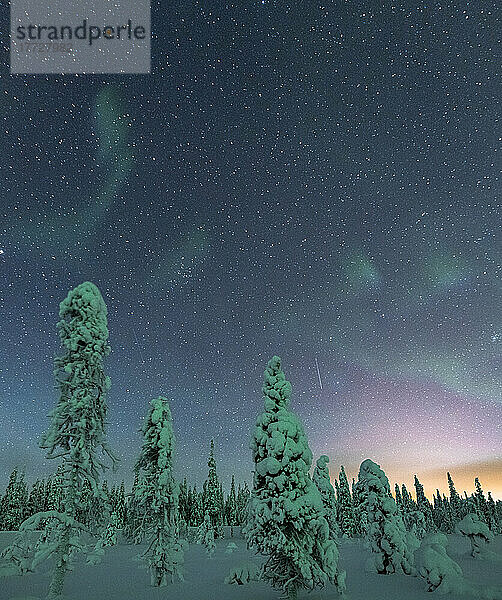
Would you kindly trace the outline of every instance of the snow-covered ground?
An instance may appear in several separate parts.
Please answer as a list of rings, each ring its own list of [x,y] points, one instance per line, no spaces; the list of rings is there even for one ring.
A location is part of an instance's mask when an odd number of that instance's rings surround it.
[[[205,549],[192,543],[185,554],[185,581],[173,583],[166,588],[152,588],[149,583],[149,575],[136,558],[141,547],[120,543],[106,552],[102,564],[93,566],[80,563],[75,566],[75,570],[67,575],[66,596],[69,600],[225,600],[278,600],[281,594],[266,585],[254,583],[242,586],[225,584],[223,581],[230,569],[246,561],[254,561],[258,563],[260,559],[246,549],[245,541],[239,536],[232,538],[228,534],[226,539],[217,541],[217,547],[213,558],[208,558]],[[378,575],[365,572],[365,562],[369,554],[360,541],[342,540],[340,550],[340,566],[347,571],[347,597],[351,600],[429,600],[435,596],[427,591],[424,579],[402,575]],[[497,536],[489,548],[500,556],[500,560],[482,561],[469,557],[469,545],[460,536],[450,535],[449,539],[448,554],[462,566],[465,578],[472,583],[502,587],[502,535]],[[50,564],[46,563],[40,566],[40,573],[25,575],[21,577],[5,577],[0,579],[0,600],[44,598],[48,589],[49,571]],[[338,596],[331,585],[322,590],[299,593],[299,600],[335,600]],[[0,531],[0,550],[9,544],[15,533]],[[226,547],[232,540],[238,547],[232,554],[225,554]],[[448,600],[458,600],[451,596],[441,596]]]

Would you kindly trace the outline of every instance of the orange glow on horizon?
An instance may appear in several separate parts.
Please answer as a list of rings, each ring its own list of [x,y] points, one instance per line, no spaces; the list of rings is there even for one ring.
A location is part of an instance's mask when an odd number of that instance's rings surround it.
[[[395,483],[404,484],[415,499],[414,476],[416,474],[425,491],[427,498],[432,502],[437,489],[449,498],[449,491],[447,477],[447,471],[451,476],[457,491],[462,497],[465,490],[468,496],[475,491],[474,478],[478,477],[486,498],[489,491],[495,501],[502,500],[502,458],[460,465],[452,465],[441,468],[418,470],[409,469],[401,465],[391,465],[379,464],[388,477],[393,495]],[[351,465],[346,470],[350,484],[354,476],[357,482],[358,467]],[[339,472],[335,471],[331,476],[338,478]]]

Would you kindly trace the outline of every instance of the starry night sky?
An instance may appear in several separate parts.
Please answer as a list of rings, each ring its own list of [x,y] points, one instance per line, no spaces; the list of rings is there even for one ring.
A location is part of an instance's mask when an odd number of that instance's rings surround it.
[[[429,494],[434,487],[446,490],[446,470],[450,470],[459,490],[473,491],[473,477],[478,474],[485,489],[502,498],[501,254],[500,147],[497,119],[501,104],[498,2],[392,2],[173,1],[152,5],[152,74],[123,76],[11,76],[4,64],[0,98],[2,122],[0,209],[0,488],[15,465],[25,468],[28,481],[56,470],[36,445],[57,396],[52,375],[52,359],[60,350],[56,328],[58,305],[71,288],[88,279],[98,285],[108,306],[111,352],[106,366],[113,383],[109,396],[109,441],[122,459],[117,479],[130,480],[140,441],[138,430],[151,398],[162,394],[170,398],[178,444],[177,471],[199,485],[205,477],[209,441],[214,436],[220,476],[251,482],[250,435],[256,417],[262,409],[261,386],[267,359],[277,353],[293,386],[292,407],[302,418],[314,456],[329,454],[333,476],[343,463],[351,477],[367,456],[380,463],[392,481],[411,483],[416,472]],[[2,31],[8,30],[8,15],[2,14]]]

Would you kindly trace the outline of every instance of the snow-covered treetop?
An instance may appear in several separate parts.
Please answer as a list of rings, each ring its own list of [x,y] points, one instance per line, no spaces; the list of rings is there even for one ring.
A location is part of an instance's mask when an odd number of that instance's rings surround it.
[[[291,386],[290,382],[286,380],[284,373],[281,368],[281,358],[275,355],[268,363],[264,375],[264,383],[262,389],[264,395],[265,409],[268,411],[275,411],[288,408],[290,403],[291,395]]]
[[[69,292],[67,296],[60,304],[58,328],[61,342],[70,353],[77,351],[85,354],[87,359],[92,362],[100,360],[111,352],[108,344],[107,307],[98,288],[92,282],[84,282]]]
[[[456,526],[457,532],[467,536],[478,536],[487,540],[490,541],[493,537],[487,525],[480,520],[479,516],[475,513],[468,513]]]
[[[334,489],[331,484],[328,466],[329,460],[328,456],[322,455],[317,459],[316,464],[313,475],[313,480],[319,490],[322,494],[326,494],[330,496],[334,496]]]
[[[384,472],[379,465],[369,459],[365,459],[360,465],[359,478],[359,482],[364,482],[367,492],[374,492],[378,494],[385,494],[390,495],[390,487],[388,479]]]
[[[316,462],[316,466],[322,471],[326,471],[327,469],[327,465],[329,462],[329,457],[326,455],[321,455],[317,460]]]

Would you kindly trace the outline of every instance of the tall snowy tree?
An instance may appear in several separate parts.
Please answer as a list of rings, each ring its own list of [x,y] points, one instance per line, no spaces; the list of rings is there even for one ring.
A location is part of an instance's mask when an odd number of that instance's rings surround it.
[[[235,479],[233,475],[232,475],[230,492],[229,493],[226,503],[225,511],[227,524],[232,527],[238,525],[237,496],[235,486]]]
[[[425,495],[423,486],[416,475],[414,475],[414,484],[416,495],[416,500],[418,508],[422,510],[425,505],[430,504]]]
[[[338,520],[342,534],[346,537],[351,537],[354,535],[356,528],[354,509],[348,481],[343,465],[342,464],[339,476],[337,501],[338,503]]]
[[[222,518],[222,507],[220,485],[216,468],[216,463],[214,455],[214,441],[211,439],[210,448],[210,452],[208,462],[208,477],[206,481],[206,485],[204,497],[204,512],[208,514],[210,519],[211,524],[214,530],[215,538],[223,537]]]
[[[114,509],[117,515],[117,526],[120,530],[124,527],[126,504],[125,490],[124,481],[122,481],[119,488],[117,489],[116,504]]]
[[[151,574],[151,584],[155,586],[165,586],[175,575],[182,578],[184,555],[183,546],[178,537],[178,505],[179,487],[174,478],[173,469],[174,438],[171,413],[167,399],[162,396],[151,401],[151,408],[142,429],[144,441],[136,467],[139,477],[135,494],[139,510],[148,514],[146,536],[150,541],[148,548],[143,555]]]
[[[325,517],[329,527],[331,539],[336,539],[339,533],[339,529],[337,521],[337,511],[335,491],[331,483],[328,466],[329,460],[328,456],[322,455],[317,459],[315,468],[313,474],[313,481],[320,493],[325,511]]]
[[[279,357],[274,356],[269,362],[265,372],[263,389],[265,412],[258,417],[251,445],[255,463],[254,484],[249,505],[249,515],[245,533],[248,545],[267,557],[261,577],[283,591],[290,600],[296,599],[298,590],[302,588],[311,589],[322,586],[328,581],[332,581],[343,591],[345,574],[338,571],[338,550],[334,541],[330,539],[328,523],[324,517],[324,509],[319,492],[309,476],[312,456],[303,428],[297,416],[289,410],[291,385],[285,378]]]
[[[395,501],[391,494],[388,480],[385,474],[376,463],[368,459],[361,463],[357,485],[359,489],[368,513],[368,530],[367,537],[372,556],[372,564],[378,574],[400,573],[411,574],[413,570],[413,554],[408,547],[407,536],[402,518],[398,511]]]
[[[395,499],[399,510],[402,511],[403,507],[403,500],[400,488],[398,484],[396,482],[395,487]]]
[[[483,522],[487,524],[489,520],[488,515],[488,508],[485,496],[480,482],[478,476],[475,479],[475,490],[474,497],[476,504],[476,513]]]
[[[423,533],[432,531],[435,529],[432,514],[432,506],[431,504],[425,495],[424,489],[417,476],[415,474],[414,479],[414,486],[415,488],[417,501],[416,502],[418,511],[419,511],[423,514]],[[418,521],[422,521],[421,517],[418,515],[414,515],[417,526],[419,529]]]
[[[453,479],[448,471],[447,476],[450,495],[450,505],[453,516],[455,520],[459,519],[461,511],[461,504],[462,502],[460,496],[457,491],[454,484]]]
[[[80,534],[85,527],[75,519],[82,506],[81,493],[86,480],[94,493],[98,493],[99,472],[106,467],[99,455],[99,451],[114,460],[105,440],[105,423],[107,411],[106,394],[111,382],[104,372],[103,363],[110,350],[108,343],[107,309],[98,288],[90,282],[86,282],[72,289],[60,305],[58,328],[60,339],[65,350],[64,354],[56,358],[54,372],[60,396],[50,416],[51,420],[48,432],[43,436],[40,446],[48,450],[48,459],[62,458],[64,467],[64,504],[61,511],[52,510],[34,515],[24,522],[21,527],[22,535],[18,547],[28,548],[30,532],[45,521],[49,521],[50,535],[46,535],[35,561],[40,559],[40,555],[55,558],[55,566],[49,588],[48,600],[58,600],[62,598],[65,576],[74,553],[84,549],[80,541]],[[21,561],[17,560],[21,570],[27,561],[25,556]]]
[[[402,484],[402,494],[403,512],[407,512],[414,511],[416,508],[416,504],[413,500],[411,495],[408,491],[405,485],[406,484]]]

